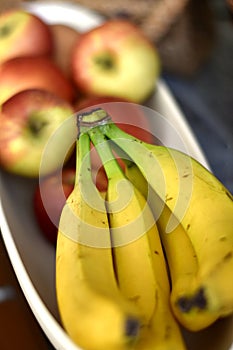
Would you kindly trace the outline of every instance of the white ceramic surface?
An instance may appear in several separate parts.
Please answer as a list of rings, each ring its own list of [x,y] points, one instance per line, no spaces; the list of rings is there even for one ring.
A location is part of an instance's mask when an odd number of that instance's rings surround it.
[[[56,302],[55,287],[55,250],[42,236],[34,220],[32,205],[32,196],[35,185],[35,181],[14,176],[1,171],[0,176],[0,221],[2,234],[9,256],[22,289],[29,304],[39,323],[56,350],[81,350],[70,339],[60,325]],[[159,81],[156,91],[147,105],[161,114],[163,122],[158,124],[157,118],[151,118],[151,129],[156,131],[166,145],[186,151],[198,160],[204,165],[208,167],[208,163],[185,119],[163,81]],[[70,25],[79,30],[84,31],[95,26],[101,22],[102,18],[83,8],[69,3],[49,2],[24,3],[25,8],[40,16],[49,23],[61,23]],[[217,323],[211,328],[197,334],[184,333],[190,350],[198,349],[213,350],[233,350],[231,346],[233,339],[233,320],[229,318]]]

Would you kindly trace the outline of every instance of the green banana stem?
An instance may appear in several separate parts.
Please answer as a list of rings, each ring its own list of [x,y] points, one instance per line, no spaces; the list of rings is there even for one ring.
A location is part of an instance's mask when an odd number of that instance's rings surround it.
[[[106,172],[107,178],[109,179],[113,177],[113,176],[117,176],[121,179],[123,177],[123,173],[113,153],[109,144],[109,141],[101,131],[100,126],[93,128],[88,131],[90,138],[94,145],[100,157]]]
[[[76,161],[77,169],[75,182],[76,184],[80,181],[81,177],[86,179],[92,183],[91,165],[91,161],[90,150],[91,152],[90,143],[90,138],[88,132],[92,130],[95,126],[100,124],[105,123],[110,119],[109,115],[102,109],[98,108],[86,113],[77,115],[77,119],[78,135],[76,143]]]
[[[92,181],[91,171],[91,167],[90,146],[90,139],[88,134],[86,133],[81,133],[78,138],[76,142],[76,164],[77,168],[75,180],[75,184],[78,184],[83,177],[87,180],[91,180]]]
[[[126,139],[132,141],[136,141],[143,145],[146,145],[147,143],[135,137],[130,134],[125,132],[117,126],[114,122],[111,122],[107,121],[109,122],[101,125],[100,126],[100,127],[102,131],[106,136],[115,141],[117,140],[115,139],[122,139],[120,138]]]
[[[123,131],[113,123],[109,122],[99,125],[99,128],[103,134],[124,151],[133,161],[138,167],[148,183],[160,198],[162,202],[166,202],[167,198],[167,192],[166,175],[162,166],[161,165],[161,159],[164,155],[168,154],[172,160],[176,172],[175,176],[179,179],[179,191],[176,202],[173,206],[172,210],[174,215],[178,220],[182,220],[189,206],[189,202],[192,195],[193,186],[192,165],[191,157],[186,157],[186,162],[182,162],[181,156],[181,152],[175,152],[172,148],[150,144],[142,141],[135,137]],[[174,220],[169,220],[167,227],[167,233],[174,229]],[[185,175],[187,181],[184,181]],[[187,172],[189,176],[186,175]]]
[[[135,137],[130,134],[125,132],[114,123],[109,121],[98,126],[99,130],[109,139],[114,143],[122,150],[126,153],[128,157],[136,154],[136,158],[132,157],[133,161],[135,161],[140,169],[145,178],[147,179],[148,175],[151,171],[151,165],[153,162],[156,167],[157,163],[151,156],[151,152],[149,148],[151,145]],[[157,175],[161,181],[162,184],[163,182],[162,174],[158,170]],[[165,193],[162,193],[162,198],[164,198]],[[150,158],[152,162],[148,162],[148,158]]]
[[[111,159],[115,159],[112,152],[110,151],[110,147],[106,147],[107,138],[111,139],[114,143],[120,147],[121,151],[128,148],[132,147],[135,152],[135,147],[138,147],[138,155],[141,159],[142,168],[142,172],[144,173],[143,169],[145,168],[144,162],[145,158],[145,152],[149,153],[150,151],[142,145],[150,145],[125,132],[115,125],[108,114],[103,108],[98,108],[85,113],[78,116],[78,125],[82,132],[88,132],[98,152],[99,148],[101,158],[103,163],[106,164],[106,173],[110,171],[109,175],[111,178],[111,170],[110,168],[114,165],[107,165]],[[113,171],[121,170],[119,166],[116,170],[117,166],[115,163]],[[125,147],[122,147],[122,141],[125,145]]]

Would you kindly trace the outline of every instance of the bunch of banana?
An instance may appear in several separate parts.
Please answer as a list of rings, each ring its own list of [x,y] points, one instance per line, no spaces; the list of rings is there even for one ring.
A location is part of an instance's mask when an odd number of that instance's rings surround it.
[[[73,340],[77,344],[83,349],[92,350],[124,350],[128,349],[143,350],[157,349],[162,350],[185,350],[186,348],[180,329],[170,307],[170,288],[166,264],[160,239],[154,217],[143,194],[127,179],[118,164],[104,135],[100,132],[98,127],[90,128],[81,127],[81,131],[77,143],[77,172],[75,186],[64,207],[60,219],[57,244],[56,267],[56,279],[57,299],[62,322],[67,332]],[[92,180],[90,150],[90,139],[95,146],[102,160],[108,179],[108,188],[106,194],[102,195],[98,192]]]
[[[233,198],[231,194],[215,176],[194,159],[179,151],[162,146],[147,144],[124,132],[111,122],[107,122],[99,126],[100,131],[117,146],[126,153],[137,166],[136,173],[141,173],[146,181],[140,189],[148,187],[148,200],[158,223],[161,239],[163,243],[169,266],[172,282],[171,304],[174,313],[181,324],[191,330],[200,330],[210,325],[217,319],[233,313],[233,280],[232,276],[233,266]],[[128,176],[131,177],[128,166]]]
[[[233,312],[233,197],[214,175],[191,157],[179,151],[162,146],[147,144],[124,132],[115,125],[104,110],[98,109],[78,116],[79,136],[77,142],[77,169],[75,186],[63,209],[59,226],[56,261],[56,278],[57,298],[62,322],[69,335],[83,350],[182,350],[186,348],[180,328],[183,326],[189,330],[196,331],[206,328],[220,318]],[[92,179],[90,149],[90,142],[94,145],[102,161],[108,180],[108,187],[106,193],[100,195]],[[125,172],[119,165],[114,155],[118,153],[125,160]]]

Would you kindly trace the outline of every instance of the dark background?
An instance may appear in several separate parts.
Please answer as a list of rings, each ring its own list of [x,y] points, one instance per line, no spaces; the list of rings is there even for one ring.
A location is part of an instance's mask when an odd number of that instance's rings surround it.
[[[198,72],[191,77],[182,77],[164,72],[163,76],[177,100],[197,138],[209,162],[213,172],[224,184],[233,193],[233,19],[224,0],[210,0],[209,3],[212,8],[214,21],[215,33],[214,43],[209,57]]]

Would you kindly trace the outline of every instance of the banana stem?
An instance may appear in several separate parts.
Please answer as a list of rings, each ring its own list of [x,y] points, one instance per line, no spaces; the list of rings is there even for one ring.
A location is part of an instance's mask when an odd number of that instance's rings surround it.
[[[126,153],[127,156],[132,158],[132,159],[138,166],[142,172],[147,179],[147,173],[150,173],[151,169],[151,164],[147,158],[151,158],[151,151],[146,147],[151,145],[135,137],[130,134],[125,132],[121,129],[113,122],[109,122],[105,123],[98,126],[98,128],[102,133],[104,135],[114,143],[122,150]],[[156,162],[151,159],[151,162]]]
[[[78,123],[79,130],[85,131],[89,131],[91,128],[95,127],[99,127],[100,130],[107,136],[111,139],[114,140],[118,138],[122,138],[134,141],[138,141],[142,144],[146,144],[146,143],[135,137],[125,132],[121,129],[112,121],[111,117],[105,110],[101,108],[97,108],[89,111],[82,114],[78,115],[78,120],[77,125]]]
[[[108,179],[110,179],[114,176],[118,176],[119,178],[123,178],[123,173],[113,153],[109,143],[110,141],[106,139],[105,135],[101,132],[100,128],[99,126],[88,130],[88,133],[92,142],[94,145],[100,157],[104,167]]]
[[[84,113],[80,114],[77,115],[77,124],[79,132],[78,136],[82,133],[86,132],[92,128],[96,126],[97,126],[108,123],[108,121],[112,119],[111,118],[106,111],[101,108],[96,108]]]
[[[75,180],[75,184],[79,183],[82,178],[89,180],[92,182],[91,167],[90,146],[90,139],[88,134],[86,133],[81,133],[78,138],[76,142],[76,164],[77,168]]]
[[[125,132],[121,129],[113,122],[110,122],[100,125],[100,128],[101,130],[106,136],[114,141],[121,138],[133,141],[136,141],[143,145],[146,144],[145,142],[135,137],[130,134]]]

